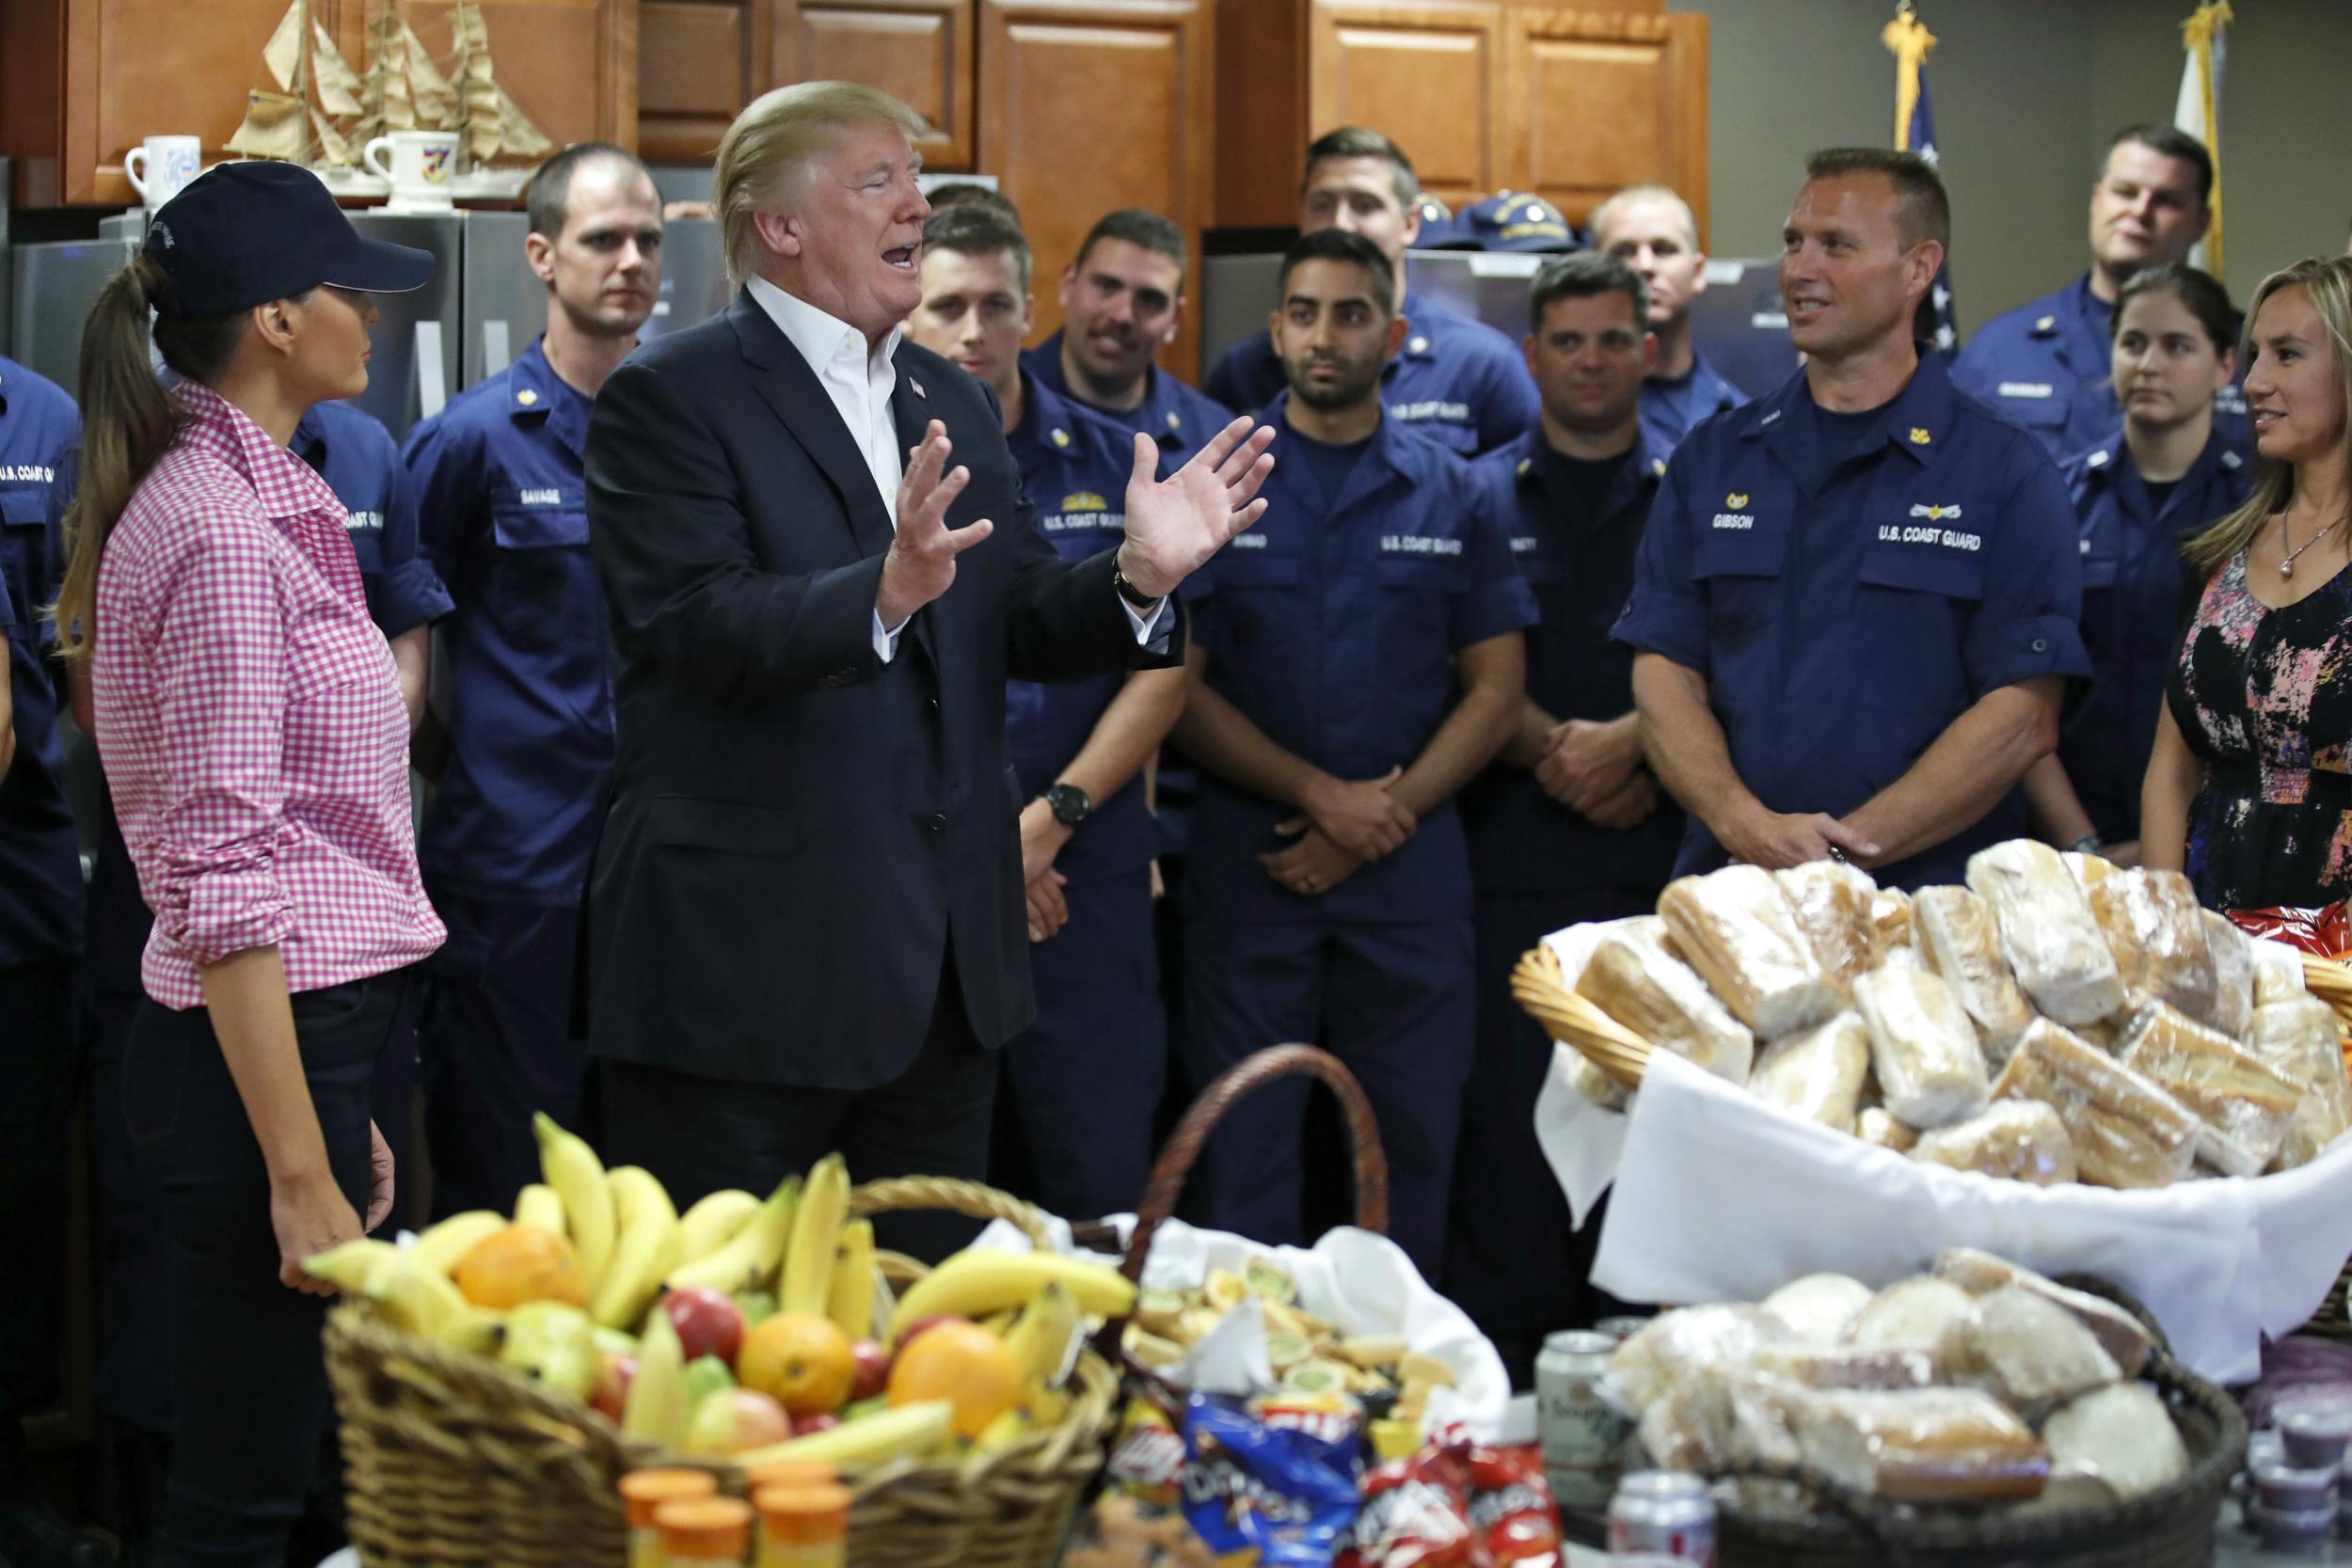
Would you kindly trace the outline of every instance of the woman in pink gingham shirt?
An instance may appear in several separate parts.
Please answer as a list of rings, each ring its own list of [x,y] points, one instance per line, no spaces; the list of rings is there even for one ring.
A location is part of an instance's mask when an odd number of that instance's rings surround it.
[[[122,1101],[132,1140],[155,1165],[172,1242],[173,1402],[179,1417],[162,1536],[166,1563],[278,1566],[308,1490],[328,1406],[318,1339],[328,1288],[303,1272],[300,1260],[359,1235],[389,1212],[393,1173],[368,1108],[375,1063],[412,1034],[409,973],[445,936],[421,890],[409,822],[405,711],[389,646],[370,621],[341,502],[286,446],[309,406],[365,390],[373,293],[421,288],[433,269],[428,253],[360,239],[316,178],[289,165],[244,162],[206,173],[158,213],[140,255],[99,297],[85,331],[81,372],[86,446],[56,622],[68,657],[87,661],[97,744],[145,900],[157,916],[141,971],[147,995],[124,1052]],[[145,338],[151,306],[155,343],[182,383],[167,393],[150,372]]]

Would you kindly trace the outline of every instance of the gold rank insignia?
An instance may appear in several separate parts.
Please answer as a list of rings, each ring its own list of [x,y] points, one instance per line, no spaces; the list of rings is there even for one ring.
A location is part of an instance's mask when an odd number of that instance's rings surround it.
[[[1523,457],[1517,465],[1516,471],[1518,475],[1524,476],[1530,471],[1533,466],[1532,459]]]
[[[1925,446],[1931,444],[1931,438],[1930,432],[1925,427],[1910,427],[1909,439],[1913,445]]]
[[[1171,411],[1166,417],[1167,425],[1171,430],[1181,430],[1181,416],[1175,412]]]
[[[1750,497],[1745,493],[1729,493],[1726,498],[1726,506],[1735,510],[1747,506]]]
[[[526,388],[516,391],[516,402],[523,406],[528,407],[534,405],[539,400],[539,395],[532,388]]]
[[[1067,448],[1071,443],[1072,438],[1066,430],[1059,428],[1054,428],[1050,434],[1050,438],[1053,444],[1058,448]]]
[[[1416,336],[1409,341],[1408,346],[1408,352],[1418,355],[1428,352],[1430,345],[1429,341],[1426,336]]]
[[[2056,325],[2056,319],[2054,315],[2044,315],[2037,320],[2034,325],[2034,330],[2044,332],[2053,330]]]
[[[1661,459],[1653,458],[1652,465],[1654,474],[1658,476],[1662,477],[1666,471],[1667,464]]]

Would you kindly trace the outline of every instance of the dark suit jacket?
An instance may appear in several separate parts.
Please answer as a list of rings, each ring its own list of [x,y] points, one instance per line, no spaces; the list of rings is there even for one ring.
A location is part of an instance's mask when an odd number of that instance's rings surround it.
[[[587,999],[591,1053],[727,1080],[857,1090],[892,1081],[919,1052],[950,958],[975,1037],[998,1046],[1034,1016],[1017,828],[1021,800],[1005,745],[1006,679],[1062,679],[1182,659],[1181,625],[1165,657],[1141,649],[1113,585],[1113,554],[1066,565],[1036,530],[990,391],[950,362],[909,343],[898,348],[894,412],[902,449],[919,442],[927,420],[941,420],[972,480],[948,515],[951,527],[991,517],[993,536],[960,557],[953,587],[914,617],[887,666],[872,649],[872,612],[893,520],[843,420],[797,350],[747,292],[715,319],[648,344],[621,366],[597,395],[585,454],[591,543],[610,602],[618,737],[612,802],[589,881]]]

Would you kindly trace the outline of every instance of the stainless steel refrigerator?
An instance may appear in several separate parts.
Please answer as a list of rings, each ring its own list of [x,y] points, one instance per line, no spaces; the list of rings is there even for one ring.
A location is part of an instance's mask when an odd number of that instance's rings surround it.
[[[97,240],[31,244],[13,247],[8,308],[10,356],[72,392],[78,387],[78,363],[83,325],[101,290],[132,260],[136,243],[128,239],[103,237]]]

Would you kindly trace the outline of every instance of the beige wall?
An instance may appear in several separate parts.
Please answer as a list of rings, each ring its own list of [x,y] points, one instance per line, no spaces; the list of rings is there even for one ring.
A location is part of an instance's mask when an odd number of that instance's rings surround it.
[[[1963,330],[2072,278],[2086,266],[2086,198],[2107,135],[2134,119],[2169,119],[2181,67],[2178,24],[2195,0],[1920,0],[1922,16],[1941,40],[1928,66],[1943,164],[1955,212],[1954,277]],[[1710,16],[1712,250],[1722,256],[1772,256],[1806,150],[1830,144],[1891,145],[1893,59],[1877,39],[1894,8],[1889,0],[1669,0],[1669,8]],[[2306,254],[2342,249],[2352,213],[2352,144],[2343,103],[2352,83],[2352,0],[2241,0],[2230,44],[2223,129],[2231,285],[2242,300],[2265,270]]]

